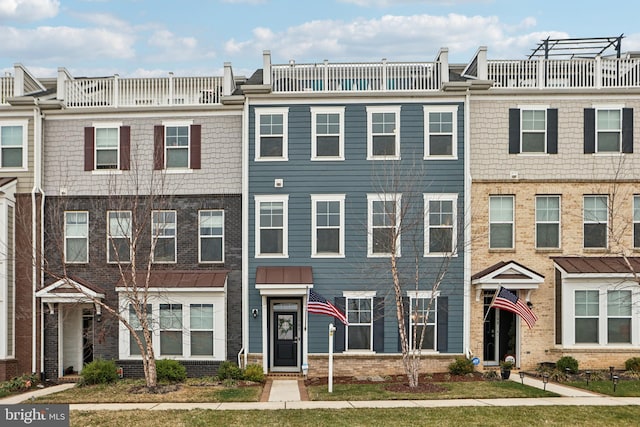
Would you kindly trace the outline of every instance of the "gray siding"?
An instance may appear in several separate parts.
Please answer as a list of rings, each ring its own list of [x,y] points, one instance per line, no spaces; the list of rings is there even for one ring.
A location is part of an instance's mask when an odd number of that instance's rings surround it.
[[[288,162],[254,162],[255,134],[255,108],[251,108],[249,114],[249,219],[249,307],[260,307],[260,294],[254,289],[256,266],[313,266],[314,290],[331,300],[342,295],[343,291],[376,291],[378,297],[385,297],[385,310],[384,353],[398,353],[398,331],[388,258],[367,258],[367,193],[398,192],[403,194],[403,202],[412,190],[416,198],[414,215],[421,215],[423,193],[458,193],[458,221],[463,220],[464,204],[464,110],[462,104],[458,104],[458,160],[423,160],[424,128],[423,103],[405,103],[401,105],[400,146],[402,161],[367,161],[367,119],[366,106],[371,104],[347,104],[345,111],[345,160],[332,162],[311,162],[311,117],[309,105],[289,105]],[[345,258],[311,258],[311,194],[345,194]],[[288,211],[288,258],[255,259],[255,195],[289,194]],[[461,352],[463,335],[463,253],[452,261],[441,289],[442,295],[449,297],[448,352]],[[424,279],[421,283],[421,289],[430,289],[434,273],[442,262],[441,258],[426,258],[422,257],[423,241],[423,222],[413,230],[413,236],[403,235],[401,267],[410,288],[414,286],[411,278],[415,264],[412,240],[417,241],[421,274]],[[328,317],[311,314],[309,318],[309,353],[327,352],[327,324],[333,320]],[[250,319],[250,352],[261,352],[260,319]],[[390,177],[402,177],[398,185],[386,185]],[[276,177],[284,180],[284,188],[273,188]],[[458,226],[459,236],[463,227]]]

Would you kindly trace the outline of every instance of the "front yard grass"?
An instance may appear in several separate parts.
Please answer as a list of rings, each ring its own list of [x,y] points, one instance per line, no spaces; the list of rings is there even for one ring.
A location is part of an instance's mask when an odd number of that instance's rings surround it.
[[[613,382],[610,380],[604,380],[590,381],[588,387],[585,381],[570,381],[563,384],[567,385],[615,397],[640,397],[640,380],[635,380],[619,380],[619,381],[616,387],[616,391],[613,390]]]
[[[144,386],[144,380],[129,380],[125,379],[109,384],[100,384],[81,387],[77,386],[62,392],[36,398],[33,403],[152,403],[175,402],[185,403],[202,402],[255,402],[259,401],[263,388],[261,384],[228,386],[209,382],[201,382],[190,380],[177,386],[175,391],[169,391],[161,393],[135,392]]]
[[[511,381],[477,381],[473,382],[442,382],[434,383],[444,390],[431,393],[412,392],[408,393],[390,391],[386,390],[384,383],[359,384],[333,384],[333,393],[328,393],[327,384],[307,386],[310,400],[327,400],[338,401],[349,400],[353,401],[374,400],[421,400],[442,399],[515,398],[530,397],[534,398],[543,397],[557,397],[557,394],[524,385]]]
[[[149,427],[208,426],[329,426],[404,426],[408,425],[469,426],[497,426],[504,427],[530,425],[561,426],[590,426],[637,425],[640,414],[640,407],[634,406],[591,407],[585,406],[546,406],[542,407],[521,407],[515,408],[493,407],[361,409],[337,409],[244,411],[236,410],[231,411],[201,410],[180,411],[170,410],[158,412],[148,411],[101,411],[89,412],[71,411],[70,427],[82,426],[119,427],[124,425]]]

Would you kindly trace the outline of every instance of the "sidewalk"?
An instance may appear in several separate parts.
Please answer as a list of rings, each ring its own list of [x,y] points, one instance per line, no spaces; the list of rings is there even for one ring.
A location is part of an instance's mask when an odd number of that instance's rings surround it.
[[[186,410],[197,409],[220,410],[259,410],[304,409],[389,408],[406,408],[410,407],[425,408],[454,407],[486,407],[547,406],[609,406],[640,405],[640,397],[612,397],[596,394],[551,382],[547,384],[546,389],[563,397],[535,398],[464,399],[442,400],[404,400],[382,401],[312,401],[302,400],[297,380],[277,380],[272,381],[268,401],[256,402],[200,403],[156,403],[70,404],[70,411],[94,411],[103,410],[107,411],[136,410]],[[74,384],[62,384],[6,398],[0,400],[0,404],[29,403],[30,398],[58,392],[74,386]],[[542,381],[531,377],[525,377],[524,384],[543,389],[544,385]],[[509,380],[520,383],[520,378],[513,374]]]

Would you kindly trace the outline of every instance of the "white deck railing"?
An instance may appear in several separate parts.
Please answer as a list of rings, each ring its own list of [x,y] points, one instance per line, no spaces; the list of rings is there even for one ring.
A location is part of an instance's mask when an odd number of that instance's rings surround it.
[[[526,60],[488,60],[488,79],[494,81],[494,88],[533,88],[537,89],[552,88],[573,88],[577,89],[602,88],[629,88],[640,87],[640,59],[608,59],[597,58],[591,59],[546,60],[542,59]]]
[[[74,79],[65,81],[65,103],[67,107],[127,107],[220,104],[223,91],[223,77],[179,77],[151,78],[121,78],[115,76],[107,78]]]
[[[317,91],[318,92],[370,91],[437,91],[441,88],[440,63],[388,63],[384,61],[380,63],[354,63],[332,64],[327,62],[320,64],[295,64],[275,65],[271,66],[272,73],[271,78],[273,93]]]
[[[5,77],[0,77],[0,105],[4,104],[8,104],[6,99],[14,96],[14,78],[9,76]]]

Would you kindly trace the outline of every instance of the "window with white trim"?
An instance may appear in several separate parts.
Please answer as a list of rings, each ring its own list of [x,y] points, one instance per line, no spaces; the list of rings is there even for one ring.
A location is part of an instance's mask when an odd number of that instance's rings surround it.
[[[367,160],[395,160],[400,159],[400,107],[380,106],[367,106],[368,130],[368,141]]]
[[[172,263],[176,262],[176,252],[177,248],[176,239],[177,234],[176,211],[170,210],[158,210],[152,212],[152,233],[153,263]]]
[[[634,194],[633,201],[633,248],[637,249],[640,248],[640,196]]]
[[[607,290],[607,343],[631,343],[632,315],[631,290]]]
[[[560,248],[560,196],[544,196],[536,196],[535,204],[536,234],[536,248]]]
[[[143,345],[145,344],[144,331],[139,317],[136,313],[134,305],[130,303],[129,308],[129,323],[135,331]],[[129,332],[129,355],[134,356],[141,356],[141,351],[133,335]],[[147,303],[146,308],[147,326],[150,332],[152,332],[152,343],[153,341],[153,334],[152,305]],[[143,311],[140,309],[140,316],[144,317]]]
[[[598,327],[599,313],[600,313],[599,294],[597,290],[576,290],[574,296],[575,300],[575,343],[599,343]]]
[[[119,161],[120,157],[119,151],[120,143],[119,139],[120,133],[120,128],[116,126],[111,126],[107,125],[103,126],[95,125],[95,170],[112,169],[120,169]]]
[[[311,107],[312,130],[311,151],[311,160],[344,160],[344,107]]]
[[[541,108],[539,109],[521,109],[520,113],[521,123],[521,153],[547,153],[547,128],[546,108]]]
[[[385,193],[379,194],[368,194],[368,257],[382,256],[381,257],[391,256],[394,247],[395,245],[395,255],[400,257],[401,251],[400,225],[401,217],[401,194]]]
[[[373,351],[373,297],[346,297],[346,314],[348,321],[348,325],[346,325],[346,350],[360,350]]]
[[[288,145],[287,141],[288,127],[288,108],[272,108],[264,109],[260,108],[255,110],[255,159],[267,161],[283,161],[288,159]]]
[[[514,246],[514,196],[496,196],[489,196],[489,245],[490,249],[512,249]]]
[[[573,292],[568,295],[573,295],[574,315],[574,331],[573,341],[569,336],[568,344],[619,345],[635,344],[638,340],[637,332],[638,315],[633,313],[634,294],[629,288],[618,283],[610,286],[575,284]]]
[[[583,216],[583,240],[584,248],[602,248],[604,249],[608,247],[608,196],[604,195],[589,195],[584,197]]]
[[[168,170],[172,168],[183,169],[189,168],[190,151],[190,125],[186,124],[182,125],[177,125],[165,124],[165,166]]]
[[[424,194],[425,216],[425,247],[424,251],[425,255],[439,255],[456,253],[457,229],[457,194]]]
[[[423,106],[425,118],[425,136],[424,159],[457,159],[457,106]]]
[[[27,124],[20,122],[2,122],[0,125],[0,167],[8,169],[26,169],[27,165],[27,137],[26,132]]]
[[[160,336],[160,355],[183,355],[182,343],[183,333],[183,315],[182,304],[160,304],[160,322],[159,326]]]
[[[622,109],[596,109],[596,153],[617,153],[621,152],[622,130]]]
[[[312,209],[312,256],[317,257],[337,257],[344,256],[344,205],[345,195],[311,195]]]
[[[256,256],[271,257],[288,257],[288,196],[255,196],[255,223],[256,227],[255,238],[255,244]]]
[[[131,258],[132,215],[131,211],[108,211],[107,214],[108,219],[107,224],[107,254],[109,263],[116,263],[121,262],[126,263],[130,262]]]
[[[199,213],[199,263],[224,262],[224,210],[201,210]]]
[[[88,261],[88,212],[84,211],[65,211],[65,263],[87,263]]]
[[[192,356],[214,356],[214,308],[213,304],[190,304],[190,334],[191,342],[190,344]]]
[[[424,296],[419,294],[410,296],[410,314],[409,318],[410,326],[410,334],[409,341],[411,349],[436,350],[437,322],[437,297],[432,298],[429,296]]]

